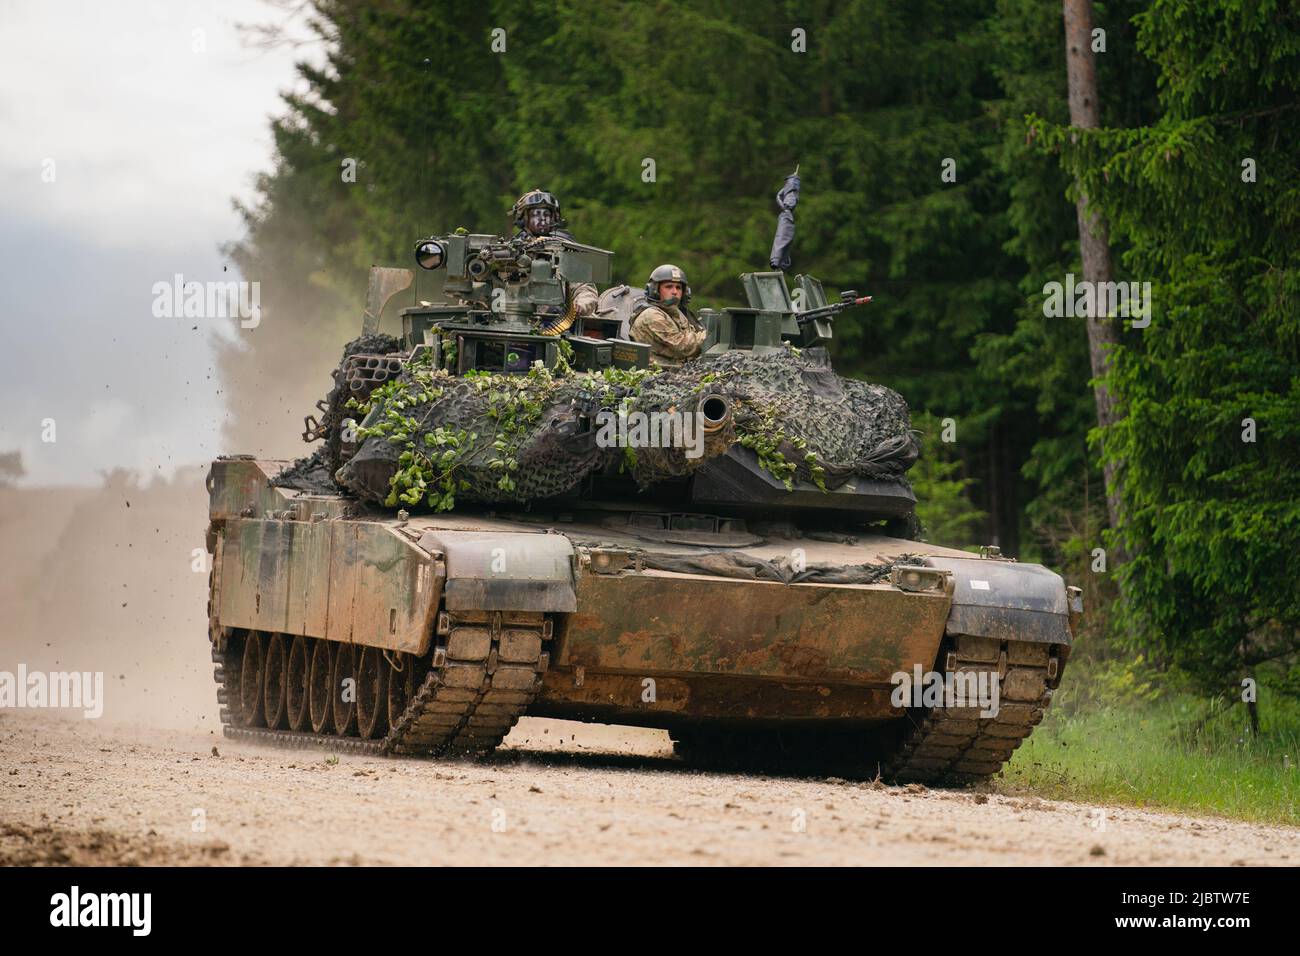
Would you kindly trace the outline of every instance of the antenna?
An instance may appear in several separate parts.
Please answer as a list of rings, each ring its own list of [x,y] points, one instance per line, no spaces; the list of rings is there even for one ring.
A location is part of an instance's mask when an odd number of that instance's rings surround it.
[[[432,110],[428,108],[432,100],[432,83],[433,77],[431,59],[427,57],[422,60],[422,65],[425,69],[426,83],[426,88],[424,100],[425,124],[425,141],[421,144],[424,152],[424,167],[423,200],[426,204],[426,209],[431,212],[432,208],[430,184],[431,176],[431,158],[429,154],[431,139],[431,118]]]

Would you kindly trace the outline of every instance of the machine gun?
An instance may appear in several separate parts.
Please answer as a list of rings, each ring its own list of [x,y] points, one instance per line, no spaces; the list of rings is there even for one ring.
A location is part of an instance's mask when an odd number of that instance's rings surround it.
[[[648,345],[590,337],[570,306],[569,291],[574,284],[608,285],[613,253],[563,237],[522,235],[512,238],[459,231],[450,235],[429,237],[417,243],[414,258],[423,271],[417,298],[427,300],[401,312],[407,347],[429,347],[436,365],[460,374],[474,369],[512,373],[526,372],[535,360],[553,369],[559,357],[561,336],[574,348],[573,366],[598,370],[606,366],[645,367],[650,359]]]
[[[841,293],[839,302],[829,303],[820,281],[809,275],[795,276],[796,297],[792,295],[784,272],[743,273],[740,278],[748,300],[747,306],[725,308],[719,311],[701,310],[700,317],[710,331],[705,348],[706,354],[718,354],[735,348],[763,352],[778,351],[786,345],[802,347],[823,346],[831,342],[833,317],[839,313],[871,301],[871,296],[858,296],[857,291],[847,290]]]
[[[477,317],[496,328],[523,332],[536,330],[535,319],[565,309],[567,284],[587,282],[607,284],[612,253],[555,236],[509,238],[460,232],[449,235],[430,237],[417,243],[415,254],[417,263],[425,272],[441,273],[440,297],[467,305],[478,305],[488,315]]]
[[[840,293],[840,301],[801,312],[796,312],[794,317],[801,329],[808,324],[822,321],[848,309],[868,303],[872,300],[871,296],[858,296],[856,290],[845,290]]]
[[[832,333],[832,318],[839,313],[870,302],[871,296],[859,296],[855,290],[845,290],[840,293],[840,301],[824,305],[814,306],[803,311],[796,311],[793,317],[797,325],[800,340],[804,346],[822,345],[830,341]]]

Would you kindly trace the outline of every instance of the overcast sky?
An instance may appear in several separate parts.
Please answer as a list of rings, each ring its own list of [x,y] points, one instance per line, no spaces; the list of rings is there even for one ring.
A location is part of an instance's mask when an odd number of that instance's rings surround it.
[[[210,347],[216,336],[253,336],[234,319],[155,318],[153,286],[178,274],[202,282],[234,279],[218,248],[242,233],[231,199],[251,200],[253,176],[271,167],[270,115],[282,113],[278,95],[295,85],[294,60],[320,58],[316,48],[256,50],[241,37],[236,24],[283,22],[284,12],[259,0],[219,2],[56,2],[3,0],[0,4],[0,404],[0,452],[21,450],[27,484],[98,484],[98,472],[121,466],[156,475],[204,462],[216,455],[222,409]],[[45,419],[54,419],[54,443],[42,441]]]

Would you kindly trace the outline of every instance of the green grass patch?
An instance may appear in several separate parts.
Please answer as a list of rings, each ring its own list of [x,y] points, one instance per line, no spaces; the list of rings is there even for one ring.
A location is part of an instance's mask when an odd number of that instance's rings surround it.
[[[1009,790],[1030,790],[1045,797],[1209,814],[1260,822],[1300,825],[1300,701],[1273,694],[1262,684],[1258,693],[1263,732],[1252,736],[1245,704],[1205,700],[1161,677],[1142,673],[1141,665],[1075,665],[1072,661],[1051,711],[1017,753],[998,784]]]

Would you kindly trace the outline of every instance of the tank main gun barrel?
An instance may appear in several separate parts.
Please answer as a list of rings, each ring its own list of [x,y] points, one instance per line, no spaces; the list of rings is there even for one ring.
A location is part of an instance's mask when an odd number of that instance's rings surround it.
[[[732,421],[732,412],[729,402],[722,396],[713,392],[702,397],[697,405],[697,409],[703,429],[706,434],[712,434],[719,431]]]
[[[736,438],[733,411],[728,399],[717,393],[709,393],[701,397],[697,405],[698,422],[703,434],[703,456],[706,460],[724,454]]]

